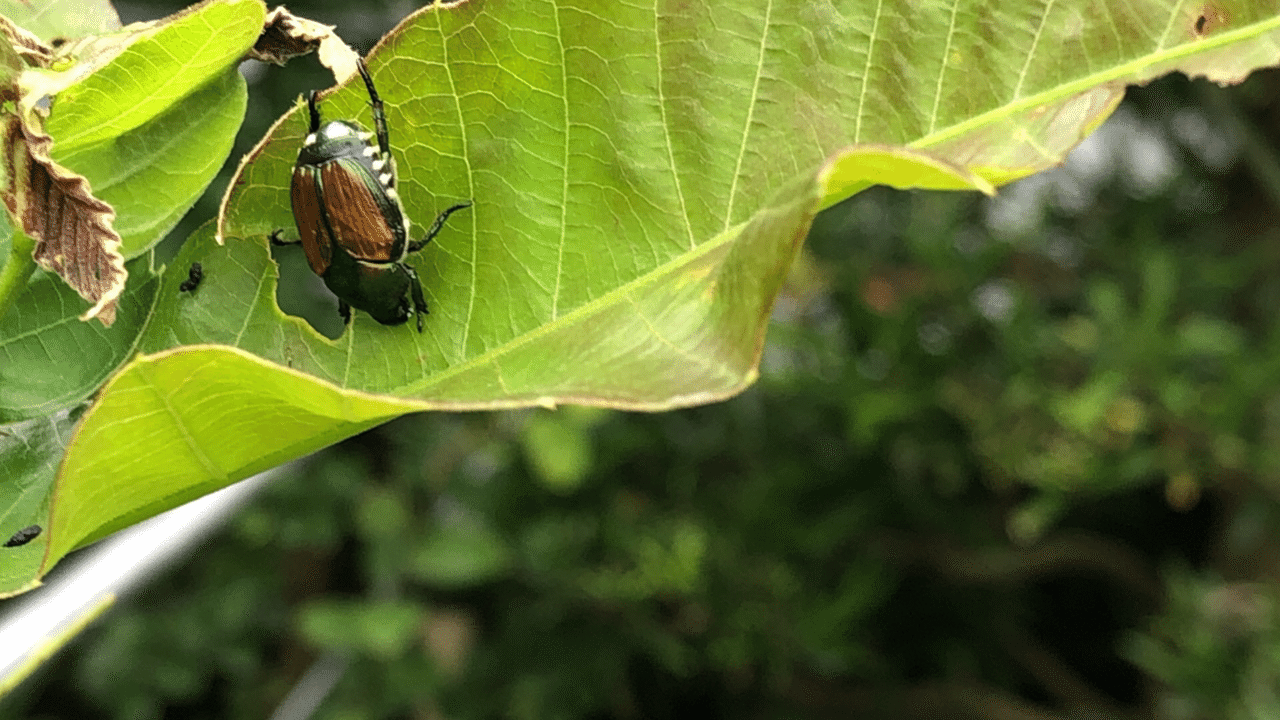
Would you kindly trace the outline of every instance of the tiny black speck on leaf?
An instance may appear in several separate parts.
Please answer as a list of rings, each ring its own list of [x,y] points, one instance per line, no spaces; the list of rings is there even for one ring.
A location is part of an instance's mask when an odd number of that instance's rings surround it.
[[[11,536],[8,541],[4,543],[4,547],[16,547],[24,545],[28,543],[39,535],[42,531],[41,525],[31,525],[18,531]]]
[[[189,270],[188,278],[181,283],[179,287],[179,292],[190,292],[195,290],[199,285],[203,278],[203,269],[201,263],[195,261],[191,266]]]

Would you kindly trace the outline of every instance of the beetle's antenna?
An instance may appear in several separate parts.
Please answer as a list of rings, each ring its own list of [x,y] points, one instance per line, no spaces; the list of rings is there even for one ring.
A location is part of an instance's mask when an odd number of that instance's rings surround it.
[[[423,239],[419,241],[413,241],[408,244],[408,252],[416,252],[420,250],[427,244],[441,231],[446,220],[454,212],[471,206],[473,202],[469,201],[464,203],[453,205],[439,214]]]
[[[383,103],[377,92],[370,73],[363,59],[357,57],[357,67],[362,77],[368,92],[380,151],[389,163],[391,158],[389,136]]]

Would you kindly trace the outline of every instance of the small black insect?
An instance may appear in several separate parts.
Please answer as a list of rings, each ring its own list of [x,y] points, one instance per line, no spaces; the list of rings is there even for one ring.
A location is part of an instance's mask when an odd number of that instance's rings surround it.
[[[26,544],[41,534],[43,528],[39,525],[31,525],[20,530],[13,534],[8,541],[4,543],[4,547],[18,547]]]
[[[352,121],[333,120],[322,125],[315,91],[308,94],[309,128],[291,175],[291,205],[300,240],[282,241],[279,229],[270,235],[272,245],[302,244],[310,267],[339,299],[339,314],[349,323],[352,307],[363,310],[384,325],[400,325],[415,313],[419,333],[428,310],[421,283],[414,269],[404,261],[408,254],[419,251],[439,233],[450,214],[471,204],[456,204],[441,212],[421,240],[408,239],[409,223],[396,189],[397,179],[383,105],[363,60],[357,61],[369,96],[376,133],[371,133]]]
[[[179,292],[193,292],[199,285],[203,279],[203,269],[201,263],[193,262],[189,269],[188,278],[179,285]]]

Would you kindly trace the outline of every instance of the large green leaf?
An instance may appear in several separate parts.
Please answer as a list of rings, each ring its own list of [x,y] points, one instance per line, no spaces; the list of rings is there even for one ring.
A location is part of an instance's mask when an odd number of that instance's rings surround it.
[[[1280,28],[1277,3],[1219,3],[1210,18],[1155,2],[921,2],[642,3],[638,5],[495,0],[422,10],[391,33],[371,55],[370,65],[384,98],[401,174],[400,192],[418,231],[439,209],[465,198],[477,201],[413,261],[433,307],[425,331],[377,325],[361,312],[337,341],[325,338],[275,306],[276,271],[264,235],[291,224],[287,191],[290,169],[305,128],[305,110],[285,117],[232,188],[217,246],[210,228],[195,234],[166,276],[141,355],[106,386],[67,450],[52,511],[48,563],[105,532],[411,409],[504,407],[564,402],[655,409],[712,401],[738,391],[753,381],[770,307],[815,211],[877,182],[902,187],[983,189],[1049,167],[1111,112],[1127,84],[1177,69],[1230,81],[1274,59]],[[321,99],[325,117],[356,117],[368,124],[367,100],[357,83]],[[206,281],[190,296],[175,292],[191,261],[203,263]]]
[[[128,26],[118,33],[84,42],[78,60],[47,74],[46,84],[59,88],[45,128],[65,152],[119,137],[165,113],[169,108],[237,63],[260,34],[265,11],[261,0],[208,0],[160,22]]]
[[[217,76],[146,123],[116,137],[66,151],[56,143],[53,156],[56,161],[84,175],[99,198],[112,205],[116,213],[115,229],[122,239],[122,254],[132,258],[153,247],[171,230],[205,190],[226,160],[244,116],[247,99],[246,83],[233,64]]]

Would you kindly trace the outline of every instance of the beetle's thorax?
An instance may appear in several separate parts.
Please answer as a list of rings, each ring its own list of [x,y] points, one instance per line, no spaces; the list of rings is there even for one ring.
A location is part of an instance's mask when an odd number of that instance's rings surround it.
[[[368,156],[371,147],[373,154],[377,155],[377,147],[371,144],[373,134],[350,121],[334,120],[325,124],[316,132],[307,135],[300,150],[298,160],[299,164],[319,165],[339,158]]]

